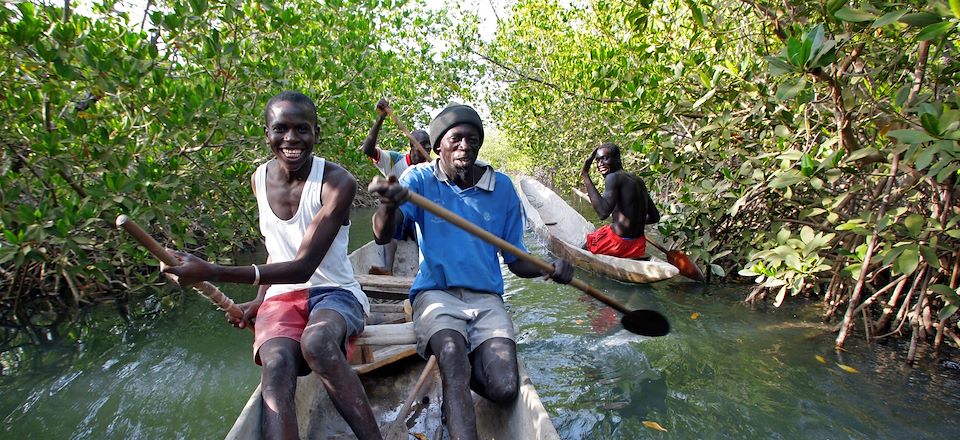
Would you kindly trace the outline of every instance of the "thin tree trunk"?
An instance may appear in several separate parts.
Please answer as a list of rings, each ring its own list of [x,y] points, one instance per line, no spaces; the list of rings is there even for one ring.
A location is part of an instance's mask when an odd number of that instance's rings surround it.
[[[915,359],[917,344],[922,328],[922,320],[920,316],[921,311],[927,298],[927,286],[929,278],[929,271],[925,271],[917,303],[914,312],[915,325],[913,325],[910,345],[907,358],[908,365],[912,365]]]
[[[904,107],[910,107],[918,95],[924,81],[927,59],[931,40],[920,41],[917,51],[918,57],[914,73],[914,81],[907,99],[904,104]]]
[[[879,237],[879,225],[876,225],[871,237],[867,242],[867,249],[856,284],[849,300],[847,310],[844,316],[840,332],[837,337],[835,344],[836,348],[842,348],[849,334],[853,330],[854,322],[854,312],[859,305],[866,277],[870,267],[877,240]],[[881,203],[878,209],[877,219],[882,218],[885,212],[891,189],[896,176],[899,164],[899,155],[894,155],[893,163],[891,165],[890,175],[888,176]]]

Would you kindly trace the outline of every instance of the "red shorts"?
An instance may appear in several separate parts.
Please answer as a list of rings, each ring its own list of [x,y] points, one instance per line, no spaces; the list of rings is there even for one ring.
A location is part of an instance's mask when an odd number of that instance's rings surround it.
[[[353,342],[357,335],[363,331],[364,319],[362,307],[351,293],[342,289],[312,288],[287,292],[270,297],[262,303],[257,313],[255,326],[254,357],[255,363],[262,366],[258,351],[264,343],[271,339],[281,337],[291,339],[299,343],[309,319],[310,311],[317,308],[329,309],[338,312],[344,319],[347,328],[345,339],[341,344],[341,349],[349,360],[355,347]]]
[[[587,235],[586,244],[586,249],[595,254],[607,255],[624,258],[639,258],[644,256],[646,252],[646,242],[645,237],[640,237],[632,239],[624,239],[614,233],[609,225],[606,225]]]

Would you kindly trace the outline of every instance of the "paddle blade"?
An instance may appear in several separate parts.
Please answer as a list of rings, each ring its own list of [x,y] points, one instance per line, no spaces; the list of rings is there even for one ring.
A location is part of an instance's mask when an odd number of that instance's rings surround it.
[[[697,265],[691,261],[687,255],[678,250],[671,250],[666,253],[667,262],[678,268],[681,275],[691,279],[702,283],[706,283],[706,279],[703,273]]]
[[[670,325],[665,316],[658,312],[651,310],[636,310],[624,315],[621,322],[625,329],[635,334],[646,336],[663,336],[669,333],[670,329]]]

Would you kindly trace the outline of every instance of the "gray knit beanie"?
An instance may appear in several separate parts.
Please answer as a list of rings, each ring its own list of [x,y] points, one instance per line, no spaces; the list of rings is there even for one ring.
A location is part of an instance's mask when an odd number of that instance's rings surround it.
[[[479,115],[472,107],[460,104],[446,106],[432,121],[429,126],[429,133],[432,147],[436,153],[439,149],[439,143],[445,133],[451,128],[457,125],[464,124],[471,124],[477,127],[480,133],[480,140],[481,146],[483,141],[483,126]]]

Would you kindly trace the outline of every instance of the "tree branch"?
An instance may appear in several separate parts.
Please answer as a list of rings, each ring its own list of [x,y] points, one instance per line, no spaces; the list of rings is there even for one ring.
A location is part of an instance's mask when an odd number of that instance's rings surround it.
[[[544,85],[568,96],[605,104],[612,103],[623,103],[625,100],[619,99],[596,98],[575,93],[575,92],[563,89],[559,86],[539,78],[522,73],[517,70],[487,56],[472,50],[471,53],[496,66],[508,71],[521,78]]]

